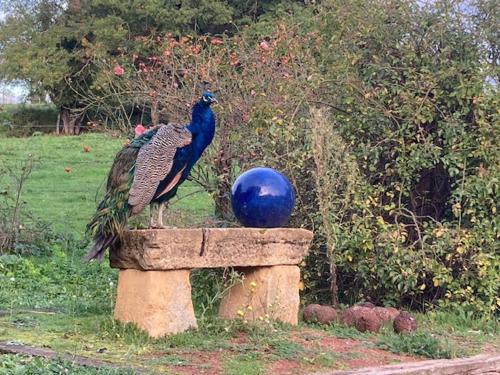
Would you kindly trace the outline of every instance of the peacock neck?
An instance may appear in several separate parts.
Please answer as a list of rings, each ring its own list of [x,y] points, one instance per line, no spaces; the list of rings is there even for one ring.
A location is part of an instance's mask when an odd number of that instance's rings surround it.
[[[198,102],[194,107],[192,113],[192,118],[191,123],[187,126],[188,130],[192,133],[193,137],[193,144],[195,144],[202,149],[208,146],[211,142],[214,136],[215,130],[215,118],[210,106],[202,102]]]

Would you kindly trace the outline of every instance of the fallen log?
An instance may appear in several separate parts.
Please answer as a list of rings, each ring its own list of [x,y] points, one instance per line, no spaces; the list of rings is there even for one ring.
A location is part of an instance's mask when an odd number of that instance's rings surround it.
[[[431,375],[435,374],[444,375],[487,375],[500,374],[500,353],[490,355],[481,355],[465,358],[446,360],[433,360],[405,363],[376,367],[371,367],[347,371],[337,371],[316,373],[313,375],[408,375]]]

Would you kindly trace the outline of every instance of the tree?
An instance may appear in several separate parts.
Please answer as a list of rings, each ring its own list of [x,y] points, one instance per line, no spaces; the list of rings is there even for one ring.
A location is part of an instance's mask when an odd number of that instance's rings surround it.
[[[235,32],[237,24],[251,21],[282,2],[259,1],[255,2],[237,1],[232,4],[222,0],[214,1],[201,0],[182,3],[171,0],[136,0],[129,2],[117,0],[15,0],[1,9],[7,16],[0,24],[0,79],[26,81],[33,92],[47,92],[60,111],[60,116],[63,121],[65,133],[72,134],[78,133],[84,112],[72,86],[84,87],[93,91],[98,70],[93,63],[94,59],[112,59],[126,51],[136,51],[148,54],[149,45],[137,42],[145,39],[154,41],[157,36],[169,32],[174,34]]]
[[[59,109],[64,125],[65,134],[78,134],[80,117],[72,111],[79,106],[67,83],[71,79],[86,80],[88,77],[88,68],[85,64],[86,60],[79,47],[87,32],[78,19],[75,8],[71,7],[65,10],[62,2],[55,0],[14,2],[8,10],[1,9],[6,12],[6,18],[0,25],[0,50],[2,57],[0,64],[0,76],[6,80],[21,80],[26,82],[32,92],[42,95],[48,93],[51,99]]]

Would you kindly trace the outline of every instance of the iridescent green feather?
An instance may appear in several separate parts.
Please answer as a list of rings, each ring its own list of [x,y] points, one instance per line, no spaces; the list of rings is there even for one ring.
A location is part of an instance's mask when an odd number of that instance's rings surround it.
[[[133,140],[119,152],[116,156],[108,176],[105,196],[98,206],[95,214],[87,226],[86,233],[93,238],[94,244],[92,248],[85,258],[86,260],[97,259],[102,259],[105,249],[114,245],[119,241],[126,227],[127,222],[130,215],[128,201],[129,190],[134,178],[134,169],[136,160],[139,150],[143,145],[147,144],[156,133],[157,129],[153,129],[145,133],[141,136]]]

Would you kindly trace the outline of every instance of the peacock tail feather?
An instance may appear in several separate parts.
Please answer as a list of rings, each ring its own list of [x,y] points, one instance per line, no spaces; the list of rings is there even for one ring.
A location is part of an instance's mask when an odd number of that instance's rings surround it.
[[[129,191],[133,181],[135,163],[140,149],[143,145],[147,144],[156,133],[157,129],[153,129],[133,140],[118,153],[114,161],[108,176],[105,196],[99,204],[97,208],[96,212],[87,226],[86,231],[87,235],[93,238],[93,247],[84,258],[87,262],[92,259],[96,259],[101,260],[106,249],[119,243],[125,230],[130,213],[130,208],[128,204]]]

